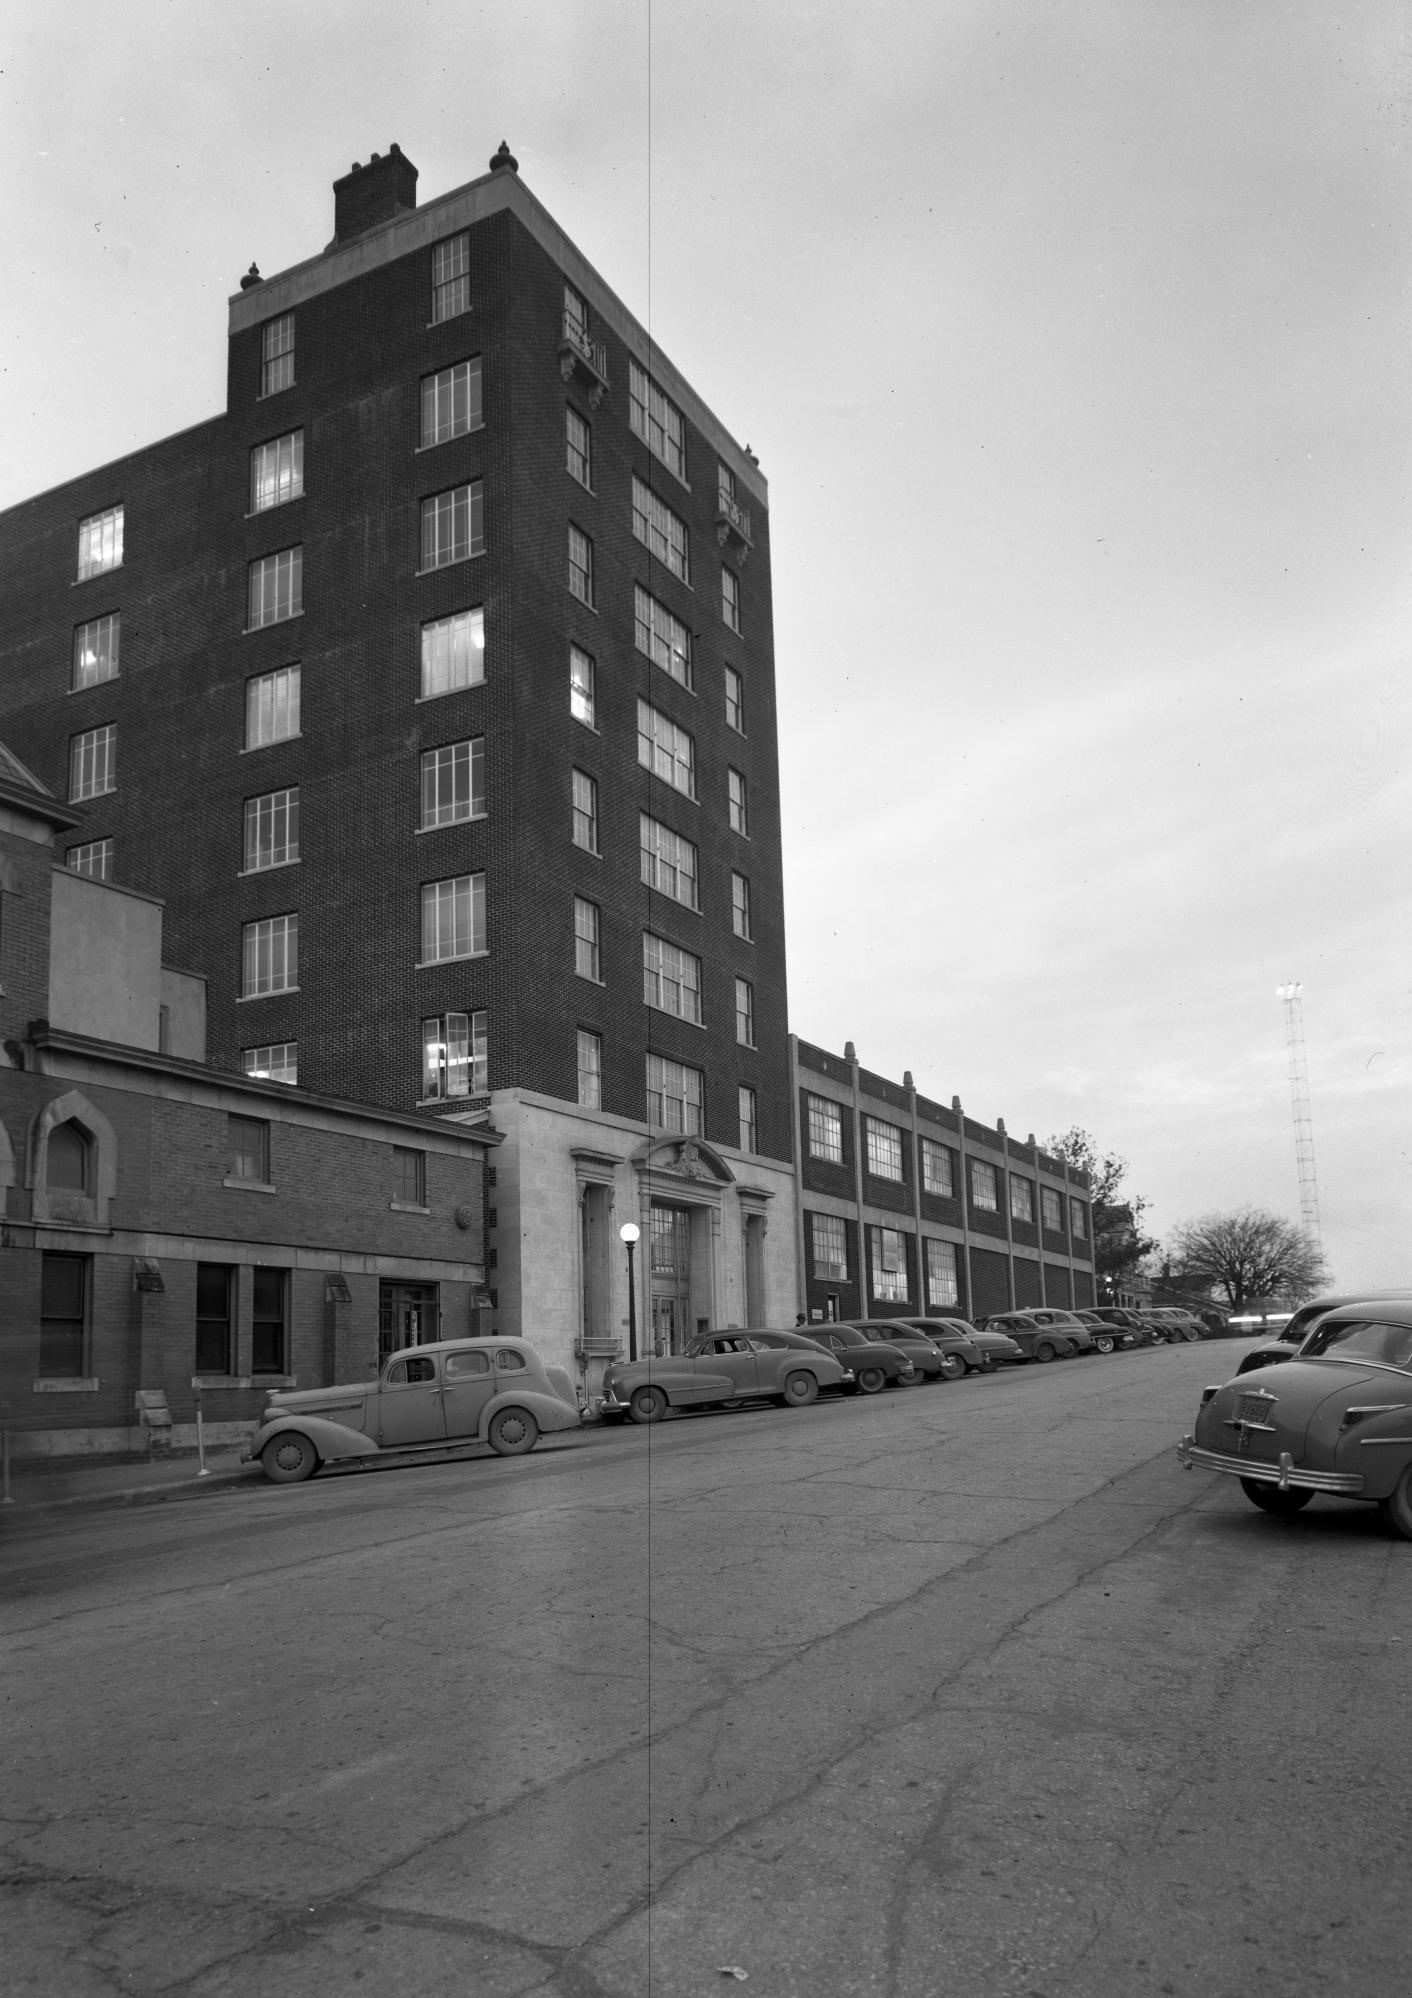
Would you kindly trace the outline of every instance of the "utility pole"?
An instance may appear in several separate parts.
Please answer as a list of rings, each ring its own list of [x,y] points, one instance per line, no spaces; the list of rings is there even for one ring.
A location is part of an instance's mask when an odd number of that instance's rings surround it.
[[[1302,1230],[1315,1249],[1322,1249],[1305,1043],[1302,1016],[1302,983],[1289,982],[1277,987],[1277,995],[1284,1003]]]

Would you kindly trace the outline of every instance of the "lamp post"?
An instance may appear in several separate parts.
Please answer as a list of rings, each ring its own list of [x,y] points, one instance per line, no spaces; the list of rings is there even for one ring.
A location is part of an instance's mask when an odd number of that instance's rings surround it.
[[[635,1362],[637,1357],[636,1321],[634,1279],[634,1250],[640,1236],[640,1229],[635,1223],[627,1222],[620,1227],[620,1238],[626,1247],[628,1271],[629,1307],[629,1362]]]

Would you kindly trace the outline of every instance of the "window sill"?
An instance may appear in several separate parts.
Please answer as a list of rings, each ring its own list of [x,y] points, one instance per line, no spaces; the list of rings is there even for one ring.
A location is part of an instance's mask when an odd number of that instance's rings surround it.
[[[248,510],[244,517],[247,521],[262,518],[300,500],[306,496],[302,489],[299,493],[290,494],[287,498],[274,501],[267,506]]]
[[[598,613],[596,605],[586,600],[573,590],[571,586],[566,585],[567,592],[573,601],[596,617]]]
[[[235,1190],[257,1193],[263,1195],[274,1195],[278,1189],[272,1183],[235,1177],[225,1177],[222,1182],[223,1187]]]
[[[393,1198],[389,1203],[389,1210],[393,1212],[430,1216],[431,1211],[428,1205],[415,1203],[408,1203]]]
[[[703,1032],[707,1031],[706,1023],[702,1020],[694,1020],[663,1007],[658,1006],[648,1000],[644,1000],[644,1005],[648,1010],[656,1012],[666,1018],[675,1020],[682,1024]]]
[[[301,856],[296,856],[291,859],[272,863],[266,866],[240,869],[236,879],[254,878],[274,873],[301,864]]]
[[[274,738],[268,742],[252,745],[247,745],[238,753],[243,754],[256,753],[260,751],[278,746],[283,743],[302,740],[302,731],[298,731],[290,735]]]
[[[69,586],[75,588],[92,581],[118,573],[123,566],[122,562],[100,569],[91,571],[87,575],[75,578]]]
[[[576,970],[575,975],[580,981],[594,985],[601,989],[606,989],[606,981],[601,977],[595,977]]]
[[[602,854],[599,848],[586,846],[574,839],[571,843],[575,851],[596,859],[602,859]]]
[[[440,318],[435,318],[427,323],[425,330],[432,331],[438,327],[453,324],[458,320],[470,316],[474,309],[470,304],[456,312],[447,314]]]
[[[414,830],[414,836],[450,830],[456,827],[483,822],[489,814],[484,810],[466,815],[462,818],[447,820],[434,826],[420,826]]]
[[[447,444],[459,441],[464,438],[476,435],[484,431],[486,426],[483,418],[480,423],[470,426],[465,430],[453,433],[451,436],[430,442],[423,442],[414,448],[414,455],[443,448]]]
[[[116,791],[116,785],[110,785],[104,790],[92,792],[69,798],[67,802],[74,805],[91,803],[97,798],[114,795]]]
[[[266,390],[262,389],[257,396],[257,403],[275,399],[278,395],[286,393],[296,385],[295,381],[290,381],[277,388]]]
[[[120,673],[113,673],[98,679],[91,680],[79,685],[73,685],[66,691],[70,696],[92,691],[98,688],[111,685],[120,677]]]
[[[484,558],[486,552],[485,547],[470,551],[467,555],[427,567],[419,567],[413,572],[415,578],[423,578],[456,568],[468,562]]]
[[[447,1104],[469,1104],[487,1095],[488,1091],[484,1089],[470,1090],[461,1095],[429,1097],[418,1099],[416,1108],[440,1108]]]
[[[61,1378],[39,1377],[32,1380],[32,1393],[97,1393],[102,1385],[98,1378]]]
[[[592,497],[598,497],[596,490],[587,481],[580,479],[576,473],[566,466],[565,471],[567,476],[577,484],[581,490]]]
[[[286,616],[269,619],[259,625],[253,626],[247,626],[242,629],[241,635],[253,635],[258,632],[267,630],[297,621],[303,617],[304,613],[301,607],[299,611],[290,613]]]
[[[655,781],[660,782],[667,788],[673,791],[674,796],[698,806],[700,801],[694,792],[686,791],[677,786],[654,770],[649,769],[648,773]],[[639,767],[647,768],[639,762]]]
[[[463,686],[445,689],[438,693],[414,696],[414,705],[436,701],[469,691],[485,685],[484,675],[480,679],[468,682]]]
[[[236,1004],[253,1003],[266,999],[277,998],[298,994],[300,990],[298,985],[255,994],[242,994],[237,997]]]
[[[449,964],[469,962],[488,957],[488,950],[482,950],[446,956],[430,960],[420,960],[414,964],[413,969],[419,971],[425,969],[430,969]]]
[[[601,736],[601,731],[595,722],[571,711],[571,719],[593,734]]]
[[[204,1375],[192,1376],[191,1387],[198,1391],[233,1391],[257,1389],[287,1389],[297,1386],[296,1376],[290,1374],[263,1374],[254,1376]]]

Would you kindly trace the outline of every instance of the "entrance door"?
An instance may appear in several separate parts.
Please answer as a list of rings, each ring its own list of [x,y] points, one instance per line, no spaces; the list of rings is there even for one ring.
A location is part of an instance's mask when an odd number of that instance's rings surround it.
[[[405,1347],[434,1342],[438,1339],[438,1289],[436,1285],[406,1283],[383,1280],[379,1290],[379,1365],[393,1353]]]
[[[666,1353],[679,1351],[681,1342],[681,1334],[678,1326],[677,1300],[673,1296],[654,1293],[652,1300],[652,1334],[655,1351]]]
[[[679,1352],[688,1342],[690,1334],[690,1256],[691,1210],[653,1202],[650,1212],[650,1283],[653,1338],[659,1352]]]

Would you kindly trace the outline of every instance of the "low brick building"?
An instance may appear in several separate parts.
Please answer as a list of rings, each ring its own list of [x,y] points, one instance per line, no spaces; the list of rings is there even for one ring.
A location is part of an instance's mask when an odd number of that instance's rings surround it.
[[[361,1378],[394,1346],[480,1328],[487,1301],[484,1260],[486,1156],[499,1144],[498,1132],[362,1105],[205,1064],[205,979],[162,964],[162,903],[62,865],[58,851],[79,820],[0,745],[0,1201],[0,1416],[22,1455],[122,1449],[141,1444],[138,1391],[163,1395],[178,1441],[190,1440],[199,1388],[209,1436],[229,1439],[248,1425],[269,1388]]]

